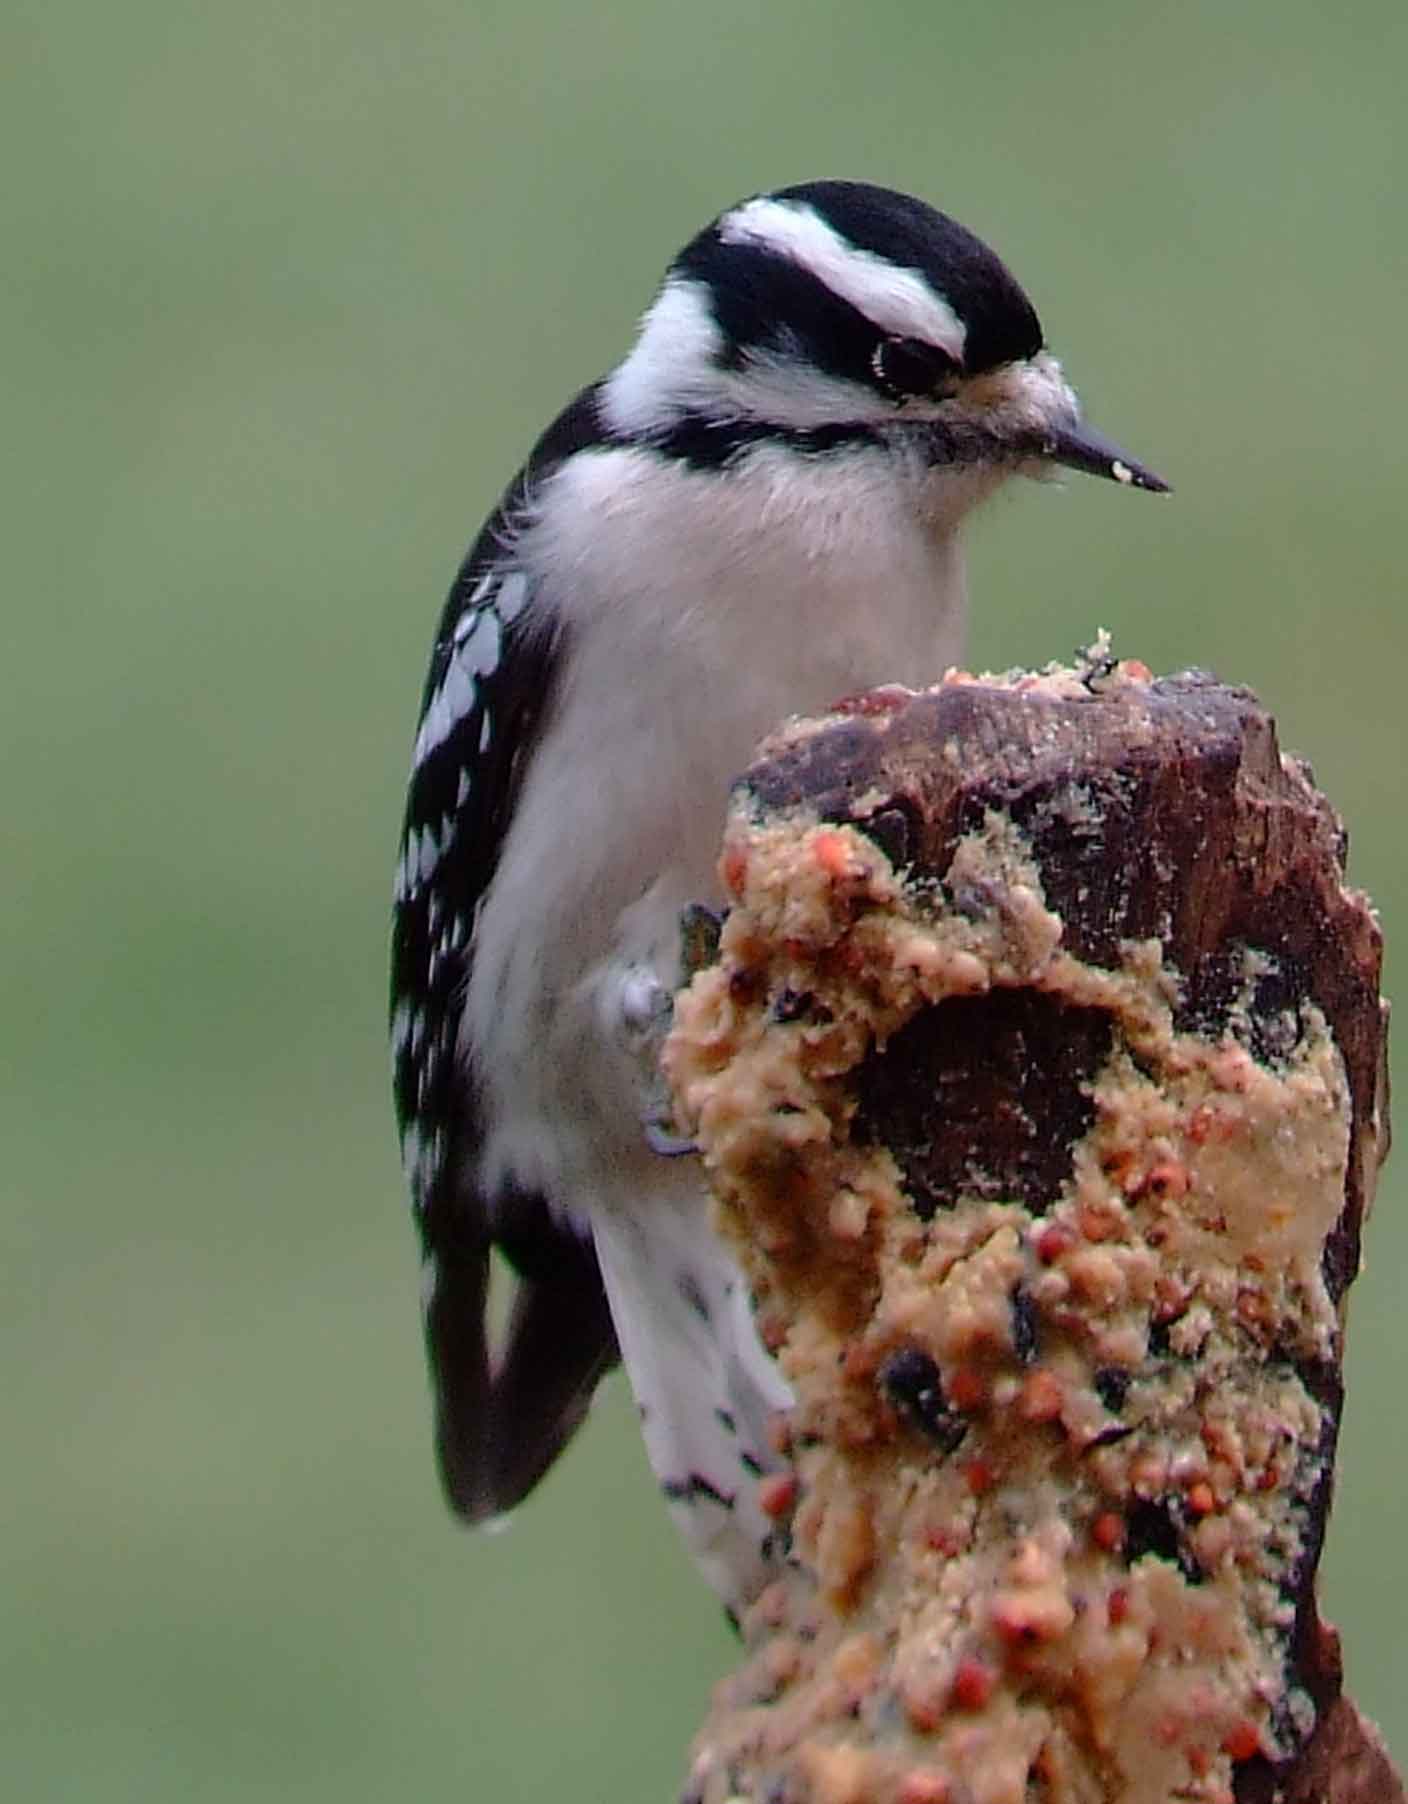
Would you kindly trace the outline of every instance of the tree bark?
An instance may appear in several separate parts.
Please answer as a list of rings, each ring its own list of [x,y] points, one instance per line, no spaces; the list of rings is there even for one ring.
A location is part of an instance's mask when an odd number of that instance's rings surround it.
[[[1227,1804],[1390,1804],[1404,1795],[1375,1733],[1342,1695],[1338,1643],[1314,1601],[1341,1412],[1344,1304],[1387,1135],[1380,934],[1366,899],[1345,887],[1342,826],[1253,695],[1194,674],[1153,682],[1142,666],[1104,662],[1079,670],[874,692],[774,736],[737,788],[721,867],[734,901],[717,959],[680,999],[665,1066],[710,1172],[719,1218],[754,1286],[759,1324],[798,1397],[776,1437],[792,1463],[766,1494],[787,1559],[744,1621],[745,1658],[698,1737],[687,1798],[706,1804],[1144,1804],[1175,1797]]]

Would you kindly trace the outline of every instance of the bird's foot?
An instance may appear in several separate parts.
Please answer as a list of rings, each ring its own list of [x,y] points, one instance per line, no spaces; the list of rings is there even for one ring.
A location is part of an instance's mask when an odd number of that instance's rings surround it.
[[[674,995],[661,981],[654,966],[643,964],[628,967],[621,977],[618,998],[619,1021],[624,1042],[646,1071],[647,1096],[641,1119],[647,1146],[660,1157],[679,1157],[697,1152],[696,1141],[677,1132],[672,1100],[660,1070],[660,1054],[673,1021]],[[679,968],[681,988],[717,957],[723,917],[701,904],[691,904],[681,912],[679,923]]]
[[[659,1068],[660,1053],[673,1020],[673,996],[649,966],[636,966],[624,973],[619,990],[619,1016],[624,1040],[645,1071],[646,1100],[640,1117],[646,1142],[651,1151],[663,1157],[678,1157],[696,1152],[696,1142],[678,1133],[674,1120],[672,1099]]]

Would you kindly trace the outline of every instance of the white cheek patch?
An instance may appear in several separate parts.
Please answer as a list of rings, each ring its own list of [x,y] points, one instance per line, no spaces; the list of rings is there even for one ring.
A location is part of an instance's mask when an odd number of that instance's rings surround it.
[[[603,386],[601,410],[608,427],[625,435],[647,433],[671,422],[693,393],[707,391],[715,379],[722,334],[711,312],[707,291],[698,283],[676,278],[668,282],[645,316],[636,345]]]
[[[899,268],[847,241],[809,205],[762,197],[746,202],[724,218],[720,230],[724,242],[751,243],[787,257],[812,274],[886,332],[935,344],[961,364],[966,340],[966,327],[950,305],[916,270]]]

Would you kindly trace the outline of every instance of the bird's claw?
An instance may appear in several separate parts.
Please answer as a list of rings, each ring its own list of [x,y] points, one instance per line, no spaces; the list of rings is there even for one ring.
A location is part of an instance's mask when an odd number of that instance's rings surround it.
[[[693,1139],[679,1134],[675,1131],[668,1107],[645,1114],[642,1123],[646,1144],[652,1152],[660,1156],[671,1158],[685,1156],[697,1153],[699,1144]]]

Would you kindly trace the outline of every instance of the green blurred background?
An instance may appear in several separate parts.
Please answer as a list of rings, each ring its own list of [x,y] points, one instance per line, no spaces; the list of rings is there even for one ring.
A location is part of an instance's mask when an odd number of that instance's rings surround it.
[[[428,1450],[412,1246],[393,1150],[382,1036],[389,874],[423,659],[448,576],[519,454],[565,396],[616,358],[670,251],[722,205],[761,186],[841,174],[912,188],[979,228],[1014,262],[1097,422],[1174,479],[1168,504],[1081,479],[999,500],[974,530],[975,661],[989,665],[1064,656],[1101,624],[1156,668],[1201,664],[1259,688],[1349,820],[1356,875],[1408,945],[1403,809],[1404,211],[1408,18],[1400,4],[954,5],[945,0],[597,7],[289,0],[206,6],[11,0],[3,28],[6,643],[0,733],[7,783],[4,912],[4,1481],[0,1488],[0,1795],[19,1800],[601,1800],[653,1804],[674,1796],[687,1740],[731,1642],[662,1520],[618,1380],[565,1464],[500,1537],[466,1537],[441,1510]],[[1398,1296],[1408,1245],[1401,1166],[1387,1177],[1356,1302],[1343,1468],[1324,1581],[1357,1692],[1408,1756],[1402,1681],[1405,1312]]]

